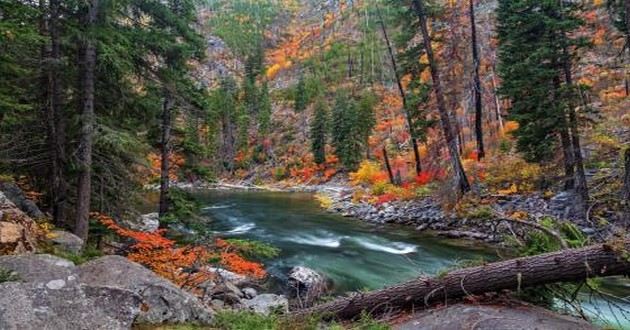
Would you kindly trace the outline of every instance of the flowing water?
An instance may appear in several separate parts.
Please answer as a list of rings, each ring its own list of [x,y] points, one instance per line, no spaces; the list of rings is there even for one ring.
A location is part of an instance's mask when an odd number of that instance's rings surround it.
[[[202,213],[211,222],[210,229],[222,237],[250,239],[266,242],[281,249],[279,257],[264,262],[268,272],[280,283],[285,281],[287,272],[292,266],[303,265],[323,273],[333,281],[335,293],[368,289],[377,289],[408,280],[422,274],[429,276],[437,274],[464,261],[484,259],[489,260],[497,259],[497,253],[491,248],[476,242],[443,239],[417,232],[411,228],[398,226],[377,226],[326,212],[321,209],[311,194],[293,193],[272,193],[225,191],[211,191],[195,194],[204,206]],[[630,313],[630,302],[616,299],[604,299],[600,296],[581,293],[580,297],[586,314],[601,324],[607,323],[615,328],[630,329]],[[630,282],[619,278],[603,281],[602,289],[623,297],[630,297]]]
[[[420,274],[433,275],[464,260],[495,257],[491,250],[469,242],[446,241],[402,227],[377,227],[363,222],[324,212],[310,194],[290,193],[209,192],[200,194],[199,198],[204,204],[203,214],[211,219],[211,229],[226,237],[253,239],[269,243],[281,249],[280,257],[266,262],[267,269],[274,276],[281,279],[292,266],[303,265],[325,274],[334,281],[335,292],[366,289],[375,289],[410,279]]]

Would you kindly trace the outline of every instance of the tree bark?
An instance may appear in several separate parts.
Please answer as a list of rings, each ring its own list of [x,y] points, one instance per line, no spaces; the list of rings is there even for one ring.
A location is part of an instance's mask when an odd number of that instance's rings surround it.
[[[624,180],[622,190],[622,201],[625,205],[624,204],[625,210],[625,216],[626,224],[630,224],[630,147],[625,150],[624,155]]]
[[[433,84],[433,88],[436,95],[436,100],[444,134],[448,148],[453,169],[457,178],[457,182],[460,192],[465,193],[471,189],[468,179],[460,159],[456,137],[448,114],[441,84],[440,74],[438,65],[433,53],[432,46],[427,24],[424,7],[422,0],[413,0],[412,3],[420,22],[420,27],[424,42],[424,47],[428,58]]]
[[[589,194],[587,182],[585,174],[584,165],[581,149],[581,145],[578,126],[578,120],[576,112],[572,102],[569,100],[567,108],[569,123],[569,129],[571,137],[571,141],[573,152],[573,158],[575,166],[575,189],[578,195],[581,200],[578,206],[584,216],[586,214],[587,204],[589,200]],[[573,82],[571,70],[571,64],[568,51],[565,45],[563,49],[563,66],[566,83],[572,91],[575,89]]]
[[[477,295],[489,292],[498,292],[504,290],[518,290],[529,287],[559,282],[581,281],[591,277],[604,276],[626,275],[630,273],[630,261],[623,257],[624,252],[630,250],[630,239],[626,239],[622,244],[601,244],[578,249],[569,249],[551,253],[496,262],[481,266],[456,270],[443,276],[432,278],[419,278],[381,290],[368,293],[363,293],[340,299],[297,312],[295,316],[302,317],[309,315],[323,315],[331,319],[354,319],[364,311],[374,316],[392,309],[412,308],[416,310],[451,299],[457,299],[470,295]]]
[[[166,215],[169,209],[169,197],[170,179],[169,174],[170,170],[169,157],[170,153],[171,127],[171,116],[172,108],[174,103],[173,98],[169,91],[165,91],[165,97],[162,111],[161,140],[161,165],[160,188],[159,213],[159,217]]]
[[[90,0],[87,5],[84,21],[84,31],[86,38],[82,46],[81,95],[81,114],[80,119],[81,125],[79,141],[79,147],[77,152],[78,164],[78,183],[76,213],[76,220],[74,228],[74,233],[85,241],[87,240],[89,225],[89,215],[90,209],[91,187],[92,148],[95,117],[94,110],[94,91],[95,69],[97,56],[96,51],[96,46],[91,29],[96,25],[99,4],[99,0]]]
[[[383,150],[384,159],[391,185],[392,184],[396,184],[396,183],[392,170],[389,159],[387,151],[387,149],[384,145]]]
[[[403,104],[403,109],[405,114],[414,153],[416,175],[420,175],[422,170],[421,160],[418,148],[417,139],[412,117],[408,107],[407,98],[401,81],[396,59],[387,31],[379,6],[376,7],[381,29],[387,46],[389,55],[397,85]]]
[[[475,130],[477,146],[477,157],[479,161],[485,157],[485,151],[483,139],[483,121],[481,83],[479,74],[480,68],[480,60],[477,42],[477,36],[475,15],[474,0],[469,0],[469,13],[471,24],[471,39],[473,59],[474,74],[473,78],[474,84],[474,90],[473,92],[475,104]]]
[[[65,175],[66,156],[65,145],[66,127],[65,123],[66,119],[63,108],[62,99],[62,84],[59,78],[61,71],[60,27],[59,23],[60,11],[60,0],[49,0],[49,10],[50,14],[49,19],[48,26],[50,37],[50,55],[47,62],[48,66],[47,74],[48,88],[48,105],[46,113],[47,127],[49,138],[49,151],[51,155],[51,170],[52,211],[53,223],[60,228],[66,225],[66,215],[67,183]]]

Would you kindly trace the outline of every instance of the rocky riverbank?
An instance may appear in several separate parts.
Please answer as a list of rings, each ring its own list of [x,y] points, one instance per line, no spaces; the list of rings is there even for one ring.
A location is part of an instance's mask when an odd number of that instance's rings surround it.
[[[317,194],[327,200],[323,205],[328,211],[376,224],[394,224],[414,227],[417,231],[428,231],[446,238],[478,240],[493,244],[502,244],[506,236],[522,236],[525,231],[532,228],[515,223],[499,220],[491,214],[478,214],[474,216],[467,216],[446,211],[438,201],[430,197],[410,200],[389,202],[378,205],[364,201],[353,201],[354,188],[348,185],[346,180],[341,179],[326,184],[318,185],[300,185],[288,186],[280,184],[266,185],[255,185],[241,182],[237,183],[228,182],[183,184],[178,184],[179,188],[192,190],[196,189],[237,190],[283,192],[305,192]],[[608,227],[599,228],[594,224],[575,216],[574,207],[575,196],[570,192],[561,192],[552,196],[545,196],[541,193],[526,195],[505,195],[485,196],[493,203],[482,206],[487,210],[492,210],[493,214],[509,215],[519,212],[527,214],[530,219],[537,221],[546,217],[570,221],[578,226],[585,234],[596,238],[608,235],[612,229]]]

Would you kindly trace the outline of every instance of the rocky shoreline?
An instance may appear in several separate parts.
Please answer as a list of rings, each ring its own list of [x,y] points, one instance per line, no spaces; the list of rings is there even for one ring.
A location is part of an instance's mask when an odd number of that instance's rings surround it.
[[[428,231],[440,237],[481,241],[492,244],[503,244],[506,236],[514,235],[521,236],[529,228],[518,224],[486,218],[467,218],[445,211],[438,201],[430,197],[404,201],[395,201],[376,205],[363,201],[355,202],[352,197],[354,189],[342,180],[336,182],[319,185],[303,185],[289,186],[273,185],[265,186],[231,182],[174,184],[180,188],[188,190],[204,189],[219,190],[234,190],[280,192],[303,192],[317,194],[324,197],[329,201],[327,211],[375,224],[394,224],[412,227],[419,231]],[[533,220],[539,220],[545,217],[568,220],[576,224],[586,236],[598,236],[606,233],[610,228],[599,228],[575,216],[573,210],[575,195],[570,192],[561,192],[550,197],[544,197],[540,192],[529,195],[503,195],[491,196],[495,201],[489,207],[501,214],[512,214],[516,212],[526,212]]]

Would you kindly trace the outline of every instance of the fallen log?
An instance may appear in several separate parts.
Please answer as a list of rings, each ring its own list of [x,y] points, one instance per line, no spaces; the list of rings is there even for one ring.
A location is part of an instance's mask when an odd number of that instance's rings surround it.
[[[373,292],[361,293],[295,312],[294,316],[303,317],[314,314],[330,319],[346,320],[355,318],[364,312],[374,315],[379,315],[391,310],[410,308],[418,310],[440,302],[488,292],[498,292],[504,290],[518,290],[528,287],[559,282],[571,282],[583,280],[592,277],[600,277],[630,274],[630,258],[626,251],[630,251],[630,239],[612,244],[600,244],[578,249],[568,249],[535,256],[512,259],[469,268],[459,269],[440,277],[430,278],[419,278],[397,285]]]

